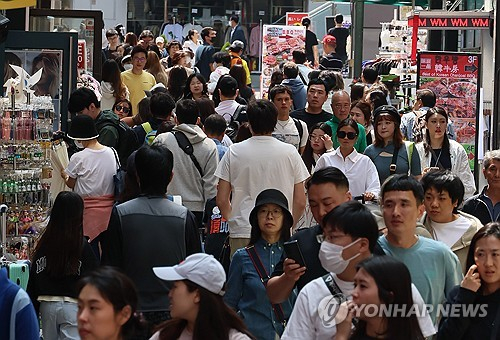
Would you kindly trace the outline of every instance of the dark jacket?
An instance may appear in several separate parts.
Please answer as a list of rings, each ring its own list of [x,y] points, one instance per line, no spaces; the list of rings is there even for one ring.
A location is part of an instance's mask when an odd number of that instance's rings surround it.
[[[28,282],[27,291],[32,301],[36,311],[38,312],[40,303],[37,300],[38,297],[43,295],[48,296],[55,296],[77,298],[76,284],[79,279],[87,273],[98,267],[99,263],[86,239],[85,239],[80,260],[81,265],[79,274],[55,278],[48,275],[46,269],[46,261],[44,249],[40,249],[35,256],[32,263]]]
[[[489,210],[485,200],[485,192],[488,186],[485,186],[482,191],[482,192],[476,195],[471,197],[465,201],[462,211],[467,213],[476,217],[480,220],[483,225],[485,225],[490,222],[495,221],[500,221],[500,214],[495,218]]]
[[[211,71],[210,64],[214,63],[213,62],[213,54],[217,52],[214,46],[205,43],[205,44],[197,48],[195,58],[196,62],[196,66],[199,70],[199,72],[203,75],[205,79],[209,79]]]
[[[326,55],[321,58],[320,63],[319,69],[322,70],[340,70],[343,68],[343,64],[342,59],[339,55],[334,52],[331,53]]]
[[[449,293],[444,310],[453,314],[448,316],[444,315],[440,323],[437,338],[439,340],[466,340],[481,340],[498,339],[500,334],[498,326],[494,326],[500,322],[499,306],[500,302],[500,290],[485,296],[480,293],[480,289],[477,293],[456,285]],[[465,314],[471,314],[471,311],[475,311],[477,307],[476,316],[464,315]],[[458,305],[459,308],[450,308],[450,305]]]
[[[239,23],[237,26],[235,26],[233,34],[230,37],[230,43],[232,43],[236,40],[242,41],[244,43],[245,49],[248,47],[245,35],[243,29]]]
[[[105,110],[100,112],[95,121],[96,128],[99,134],[98,141],[102,144],[109,147],[116,147],[118,143],[119,139],[119,133],[117,127],[119,123],[119,119],[117,115],[113,111],[109,110]]]
[[[139,300],[138,311],[165,311],[169,309],[169,303],[168,294],[170,285],[156,277],[151,268],[161,266],[172,266],[179,263],[191,254],[201,252],[201,245],[197,226],[194,215],[186,208],[170,201],[166,197],[154,196],[141,196],[137,198],[115,206],[112,213],[107,231],[103,233],[102,246],[102,257],[101,264],[116,266],[132,279],[136,286]]]

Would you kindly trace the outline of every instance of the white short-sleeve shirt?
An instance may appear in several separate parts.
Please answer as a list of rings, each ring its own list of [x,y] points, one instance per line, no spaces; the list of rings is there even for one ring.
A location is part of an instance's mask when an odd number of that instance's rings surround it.
[[[95,150],[87,148],[74,154],[71,158],[65,171],[68,176],[77,180],[73,191],[84,197],[97,197],[114,194],[114,182],[113,177],[116,173],[117,167],[115,155],[112,149],[108,147],[104,147],[99,150]]]
[[[232,195],[231,203],[232,207],[232,217],[228,220],[231,238],[249,238],[251,227],[249,223],[249,215],[255,204],[255,199],[260,192],[266,189],[278,189],[284,194],[288,201],[289,210],[292,211],[293,201],[294,185],[302,182],[309,177],[309,173],[296,149],[291,145],[279,141],[271,136],[254,136],[244,141],[231,145],[220,162],[215,173],[216,177],[231,183]]]
[[[302,135],[301,137],[293,118],[289,117],[288,121],[282,121],[278,120],[274,130],[272,134],[273,137],[283,142],[293,145],[297,150],[301,147],[305,147],[308,141],[308,137],[309,137],[306,123],[300,120],[297,120],[302,127]]]

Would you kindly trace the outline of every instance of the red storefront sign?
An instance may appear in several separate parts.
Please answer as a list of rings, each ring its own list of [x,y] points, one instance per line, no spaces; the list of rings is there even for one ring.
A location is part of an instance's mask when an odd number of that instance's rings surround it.
[[[301,24],[302,17],[303,18],[308,16],[308,13],[286,12],[286,25],[288,26],[292,26],[296,24]]]
[[[488,12],[463,11],[457,12],[429,11],[417,11],[408,18],[408,27],[414,27],[414,21],[418,21],[418,29],[438,29],[442,30],[473,29],[489,29],[490,23],[490,13]]]

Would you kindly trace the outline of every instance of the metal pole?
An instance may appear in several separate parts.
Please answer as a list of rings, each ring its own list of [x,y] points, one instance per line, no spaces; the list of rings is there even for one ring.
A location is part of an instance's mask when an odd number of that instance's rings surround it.
[[[361,69],[363,57],[363,43],[364,9],[364,4],[363,0],[353,0],[354,9],[353,32],[354,32],[353,47],[352,46],[354,59],[353,72],[353,78],[360,77],[361,73]]]
[[[500,43],[500,18],[498,14],[498,7],[500,4],[500,0],[495,0],[494,27],[494,33],[493,37],[494,45],[494,79],[493,105],[492,120],[492,128],[493,132],[492,137],[492,145],[493,149],[498,149],[500,146],[500,142],[498,139],[498,134],[500,127],[500,121],[499,117],[500,111],[500,107],[499,103],[500,97],[500,82],[498,81],[500,74],[500,50],[498,47]]]
[[[7,212],[8,208],[5,204],[1,204],[3,205],[0,205],[0,226],[2,230],[1,231],[1,243],[0,245],[2,249],[2,253],[0,255],[4,255],[7,253],[6,248],[6,236],[7,216]]]
[[[167,9],[168,4],[168,0],[164,0],[164,22],[167,23],[168,21],[168,7]],[[161,31],[160,34],[162,33]]]

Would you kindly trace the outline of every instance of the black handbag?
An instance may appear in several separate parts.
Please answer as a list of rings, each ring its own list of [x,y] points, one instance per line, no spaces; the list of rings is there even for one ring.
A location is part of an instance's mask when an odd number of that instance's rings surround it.
[[[112,149],[115,156],[115,159],[117,167],[115,175],[113,176],[114,186],[114,191],[115,199],[116,201],[124,190],[125,184],[125,177],[126,173],[121,167],[117,152],[114,148],[110,148]]]

